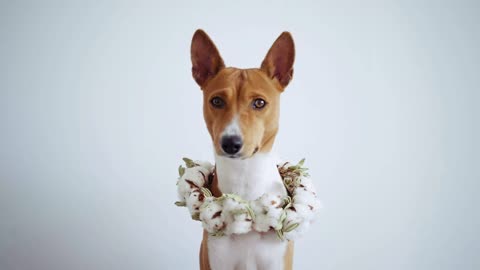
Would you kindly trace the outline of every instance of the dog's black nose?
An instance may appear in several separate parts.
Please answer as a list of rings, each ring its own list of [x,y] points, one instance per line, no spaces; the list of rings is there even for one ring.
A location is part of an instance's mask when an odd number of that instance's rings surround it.
[[[243,145],[243,142],[241,137],[239,136],[233,135],[235,136],[224,136],[221,141],[221,146],[224,152],[231,155],[235,154],[239,152]]]

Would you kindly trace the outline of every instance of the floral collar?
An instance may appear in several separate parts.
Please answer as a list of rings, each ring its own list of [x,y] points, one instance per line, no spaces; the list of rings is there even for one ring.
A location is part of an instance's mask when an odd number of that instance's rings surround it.
[[[303,166],[304,160],[295,165],[287,162],[277,165],[288,195],[283,197],[279,195],[264,194],[255,200],[248,201],[235,194],[224,194],[219,197],[214,197],[209,188],[216,168],[208,162],[196,161],[184,158],[185,166],[179,166],[179,177],[177,185],[179,200],[175,204],[179,206],[187,206],[192,219],[201,221],[204,228],[210,235],[219,236],[238,234],[243,234],[251,231],[264,232],[274,230],[281,240],[291,240],[305,232],[316,217],[321,205],[316,195],[315,189],[306,168]]]

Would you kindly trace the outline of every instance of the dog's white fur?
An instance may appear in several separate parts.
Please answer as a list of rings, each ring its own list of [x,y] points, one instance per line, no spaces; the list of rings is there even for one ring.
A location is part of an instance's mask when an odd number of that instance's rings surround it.
[[[228,125],[227,125],[222,133],[222,137],[224,136],[228,136],[237,135],[241,137],[242,136],[241,133],[239,119],[238,115],[235,115],[233,119],[233,121],[232,119]]]
[[[212,270],[252,270],[256,269],[269,270],[276,270],[283,269],[283,256],[288,242],[279,240],[274,232],[270,232],[265,233],[251,232],[241,235],[234,235],[227,237],[209,237],[208,241],[209,259]],[[249,158],[245,159],[236,158],[236,159],[215,155],[216,165],[216,171],[218,179],[218,186],[221,191],[225,193],[232,193],[237,194],[247,200],[252,200],[256,199],[265,193],[282,195],[282,197],[287,195],[284,185],[280,176],[276,165],[278,160],[275,155],[271,153],[258,153]],[[224,133],[240,132],[240,128],[234,128],[238,123],[234,120],[227,127]]]

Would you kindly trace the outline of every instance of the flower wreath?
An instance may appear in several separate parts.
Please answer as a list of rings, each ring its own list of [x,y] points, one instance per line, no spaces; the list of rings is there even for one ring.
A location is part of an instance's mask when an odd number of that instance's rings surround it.
[[[224,194],[219,197],[214,197],[208,187],[212,183],[215,167],[208,162],[194,161],[184,157],[186,167],[180,166],[177,184],[179,199],[175,204],[179,206],[186,206],[191,214],[192,219],[201,221],[204,228],[210,235],[217,236],[246,233],[252,230],[259,232],[266,232],[273,229],[281,240],[290,240],[304,233],[313,221],[320,207],[320,202],[316,196],[315,189],[305,167],[303,167],[304,159],[296,165],[286,162],[277,166],[288,194],[287,196],[265,194],[255,200],[248,201],[235,194]]]

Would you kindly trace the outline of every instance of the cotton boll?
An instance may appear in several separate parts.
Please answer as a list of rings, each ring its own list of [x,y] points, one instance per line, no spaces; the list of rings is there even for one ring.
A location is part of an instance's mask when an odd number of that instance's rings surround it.
[[[204,171],[208,172],[212,172],[214,167],[210,162],[206,161],[199,161],[197,160],[194,162],[200,166],[195,167],[198,168],[202,168]]]
[[[210,170],[213,170],[213,166],[207,162],[199,162],[201,166],[190,167],[192,168],[186,168],[183,174],[180,178],[177,183],[177,191],[178,197],[181,202],[186,202],[190,199],[190,205],[192,205],[194,200],[193,198],[189,198],[194,190],[204,186],[207,180],[208,176],[211,172]],[[194,206],[197,207],[197,205]]]
[[[227,226],[226,231],[225,229],[225,234],[229,235],[230,234],[243,234],[248,232],[251,230],[252,222],[251,218],[246,214],[240,214],[238,215],[233,215],[233,222]]]
[[[210,163],[206,162],[200,162],[199,166],[195,167],[199,173],[202,177],[203,182],[204,181],[202,185],[203,187],[205,184],[207,180],[208,182],[208,176],[213,172],[214,168]]]
[[[184,175],[180,178],[183,179],[188,183],[189,181],[193,183],[198,187],[202,187],[204,186],[209,173],[208,171],[197,166],[197,167],[188,168],[186,169]]]
[[[284,209],[282,208],[273,208],[269,210],[267,216],[270,220],[270,226],[274,228],[274,229],[280,229],[281,225],[282,224],[279,224],[280,219],[284,211]],[[277,227],[278,225],[278,228]]]
[[[204,184],[203,176],[194,168],[187,168],[185,171],[184,175],[178,180],[177,185],[177,190],[178,196],[180,200],[185,200],[189,196],[193,189],[203,186]],[[196,185],[192,185],[192,183],[194,184]]]
[[[260,199],[261,203],[266,206],[273,207],[280,207],[283,202],[282,198],[278,196],[269,194],[265,194],[260,197]]]
[[[272,223],[271,219],[268,215],[268,208],[267,208],[262,204],[260,202],[256,201],[256,202],[252,208],[255,214],[255,219],[253,225],[254,230],[258,231],[259,232],[265,232],[269,230],[272,225]]]
[[[201,215],[200,213],[200,218],[203,219],[211,219],[217,216],[220,216],[223,209],[223,207],[221,203],[217,201],[214,197],[209,197],[205,199],[203,204],[200,209]]]
[[[293,240],[294,238],[301,237],[308,229],[316,216],[316,210],[314,209],[319,209],[319,201],[315,199],[312,203],[314,208],[309,207],[312,205],[299,204],[295,203],[293,205],[293,209],[287,209],[287,217],[283,225],[284,229],[289,227],[290,225],[298,223],[298,227],[293,230],[289,232],[284,232],[284,237],[289,240]]]
[[[269,231],[271,223],[271,219],[267,216],[263,215],[258,215],[260,216],[256,216],[255,222],[253,224],[253,229],[258,232],[265,232]]]
[[[309,207],[312,211],[312,212],[317,213],[322,207],[322,205],[319,199],[313,194],[308,192],[304,192],[300,197],[295,197],[294,203],[297,203],[305,205]]]
[[[222,212],[223,208],[221,204],[216,201],[211,197],[205,199],[204,203],[200,209],[200,219],[205,230],[206,230],[210,233],[216,233],[224,227],[224,221],[222,217]]]
[[[309,207],[312,211],[316,213],[322,207],[321,204],[320,200],[317,198],[315,194],[308,190],[306,191],[302,189],[297,189],[294,196],[294,204],[301,204]]]
[[[253,225],[254,229],[259,232],[266,232],[270,230],[270,228],[277,229],[281,229],[282,224],[280,222],[280,218],[283,212],[283,208],[269,208],[268,212],[256,215],[255,221]]]
[[[239,208],[240,207],[240,203],[236,200],[230,197],[225,197],[223,200],[223,205],[226,210],[234,210]]]
[[[202,168],[198,166],[197,167],[187,168],[182,176],[177,183],[177,191],[180,201],[185,201],[190,195],[194,189],[198,189],[198,187],[204,187],[206,178],[209,172]]]
[[[183,178],[179,180],[177,184],[177,192],[178,196],[181,201],[185,201],[186,197],[188,197],[191,192],[191,189],[190,184],[188,184]]]
[[[283,224],[284,229],[285,228],[289,226],[291,224],[297,223],[301,223],[303,221],[303,217],[299,215],[296,211],[290,208],[286,210],[286,219]]]
[[[299,224],[298,227],[293,230],[289,232],[284,232],[284,237],[287,239],[291,240],[297,237],[302,235],[308,228],[309,226],[309,222],[305,222],[305,219],[303,215],[296,210],[288,209],[287,212],[287,217],[285,221],[284,222],[283,227],[284,229],[294,224]]]
[[[269,230],[270,228],[270,220],[268,216],[266,214],[268,210],[262,202],[261,198],[251,202],[250,206],[255,214],[255,220],[253,224],[254,231],[255,230],[259,232],[265,232]]]
[[[315,188],[313,184],[313,182],[310,178],[306,177],[301,177],[301,185],[303,185],[303,187],[310,191],[315,193],[316,192]]]
[[[296,189],[294,195],[293,199],[294,203],[304,204],[307,205],[311,205],[315,204],[316,197],[313,193],[309,191],[305,191],[304,189],[298,188],[300,189]]]
[[[240,234],[245,233],[251,230],[252,221],[252,217],[248,216],[247,206],[246,204],[235,199],[227,197],[223,201],[223,207],[224,211],[222,215],[226,223],[225,234],[229,235],[230,234]]]
[[[321,206],[320,201],[314,196],[310,196],[311,193],[307,191],[302,191],[304,192],[299,192],[299,197],[295,196],[294,204],[292,205],[295,210],[289,209],[286,220],[284,223],[284,228],[286,228],[291,224],[299,223],[299,226],[293,230],[287,233],[284,233],[285,238],[291,240],[295,238],[303,235],[308,229],[316,217],[319,210]]]
[[[260,199],[255,200],[250,202],[250,206],[255,214],[260,213],[263,209],[263,205],[259,200]]]
[[[222,216],[226,223],[226,226],[225,231],[230,230],[232,230],[231,225],[233,222],[233,215],[231,212],[234,210],[238,209],[238,203],[232,199],[230,198],[224,198],[222,202],[223,208]]]
[[[292,206],[285,210],[283,209],[285,201],[278,195],[265,194],[256,200],[248,202],[244,201],[239,197],[231,194],[219,198],[205,197],[200,187],[204,187],[209,176],[214,171],[214,166],[208,162],[195,161],[198,166],[184,169],[182,177],[177,181],[177,189],[179,200],[185,203],[192,216],[197,217],[202,221],[202,226],[210,233],[218,235],[223,234],[229,235],[246,233],[253,230],[260,232],[266,232],[273,228],[277,230],[282,229],[285,239],[292,239],[303,234],[307,230],[321,206],[320,201],[316,198],[315,189],[311,180],[302,176],[300,186],[291,185],[289,191],[292,195]],[[293,165],[290,163],[279,165],[287,168]],[[286,217],[282,224],[279,224],[283,213]],[[254,218],[250,215],[253,210]]]
[[[256,200],[250,203],[251,207],[255,214],[255,219],[253,225],[254,230],[261,232],[266,232],[270,230],[270,228],[278,229],[282,225],[278,223],[283,210],[281,207],[284,201],[278,196],[269,194],[265,194]]]
[[[293,240],[300,237],[304,235],[306,231],[308,231],[310,224],[309,222],[305,222],[303,223],[302,223],[295,229],[289,232],[285,232],[284,235],[284,237],[288,240]]]
[[[189,208],[190,213],[192,216],[197,213],[199,213],[200,209],[199,209],[202,204],[202,199],[203,195],[199,189],[197,188],[198,189],[194,189],[186,199],[186,203],[188,210]]]
[[[293,206],[296,210],[297,215],[302,217],[302,222],[311,220],[314,216],[314,212],[312,210],[308,205],[300,204],[293,204]]]

